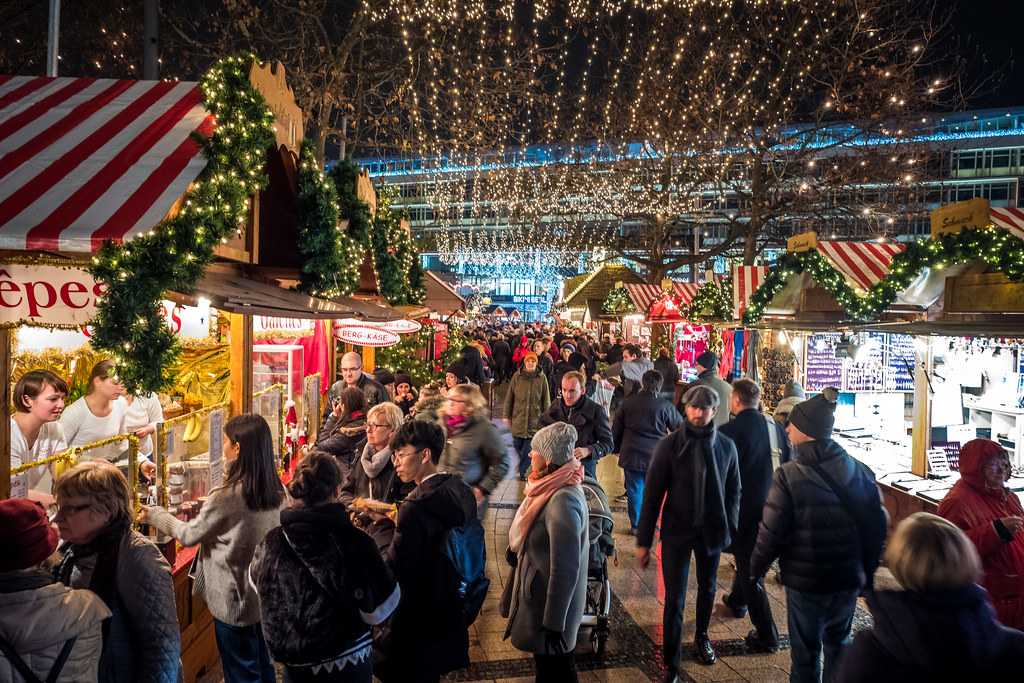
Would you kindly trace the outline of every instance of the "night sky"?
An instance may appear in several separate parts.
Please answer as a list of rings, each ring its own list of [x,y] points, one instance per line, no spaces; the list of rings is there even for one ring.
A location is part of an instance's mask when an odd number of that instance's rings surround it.
[[[939,5],[956,11],[953,27],[954,37],[959,43],[959,54],[968,59],[967,79],[979,83],[992,73],[1002,71],[1004,76],[995,83],[988,84],[970,103],[971,108],[982,108],[1024,105],[1024,0],[940,0]]]

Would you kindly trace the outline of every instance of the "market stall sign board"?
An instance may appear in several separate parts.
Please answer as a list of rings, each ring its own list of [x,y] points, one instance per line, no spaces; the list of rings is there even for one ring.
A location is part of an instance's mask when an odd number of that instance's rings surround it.
[[[378,326],[382,329],[399,334],[409,334],[417,332],[423,327],[418,321],[403,319],[396,320],[382,323]]]
[[[336,325],[334,331],[335,337],[342,341],[361,346],[374,347],[388,347],[399,343],[400,339],[398,334],[389,330],[363,325]]]
[[[930,213],[931,235],[935,237],[945,234],[956,234],[965,229],[980,229],[986,227],[990,221],[989,200],[982,198],[976,198],[936,208]]]
[[[84,269],[50,264],[0,263],[0,326],[5,327],[28,325],[74,329],[87,324],[96,312],[96,301],[103,293],[103,287]]]

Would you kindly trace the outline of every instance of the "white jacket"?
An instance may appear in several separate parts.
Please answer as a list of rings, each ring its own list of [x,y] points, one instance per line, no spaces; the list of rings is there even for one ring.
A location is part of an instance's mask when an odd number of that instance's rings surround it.
[[[102,643],[101,623],[112,615],[100,598],[89,590],[69,588],[61,583],[53,583],[42,587],[8,593],[0,592],[0,635],[9,642],[18,654],[39,678],[45,680],[66,641],[73,637],[77,638],[57,680],[61,683],[76,683],[96,680]],[[24,680],[9,660],[0,653],[0,683],[22,683]]]

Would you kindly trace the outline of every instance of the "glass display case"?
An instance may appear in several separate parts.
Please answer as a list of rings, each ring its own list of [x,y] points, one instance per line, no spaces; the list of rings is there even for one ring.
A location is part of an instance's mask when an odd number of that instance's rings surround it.
[[[284,468],[282,463],[284,429],[283,425],[286,388],[283,384],[275,384],[253,393],[252,412],[263,417],[269,425],[275,449],[275,466],[280,471]]]
[[[154,455],[158,474],[157,501],[166,507],[170,513],[185,521],[192,519],[198,514],[210,491],[223,483],[224,471],[222,434],[229,410],[227,403],[209,407],[159,423],[155,436]]]
[[[298,401],[303,392],[303,369],[304,365],[303,348],[299,345],[258,344],[253,346],[253,390],[258,393],[276,384],[284,385],[286,393],[285,399]]]

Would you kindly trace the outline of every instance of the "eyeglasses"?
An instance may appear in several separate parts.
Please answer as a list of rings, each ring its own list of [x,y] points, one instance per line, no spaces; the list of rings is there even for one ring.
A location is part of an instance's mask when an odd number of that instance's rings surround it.
[[[397,464],[400,460],[415,456],[422,451],[409,450],[404,452],[399,450],[392,453],[392,462]]]
[[[369,423],[368,421],[366,425],[368,429],[390,429],[392,425],[386,424],[381,424]]]
[[[57,513],[67,518],[92,507],[92,503],[86,503],[84,504],[76,505],[58,504],[57,509]]]
[[[361,368],[359,367],[342,367],[341,370],[343,372],[355,372],[361,370]]]

